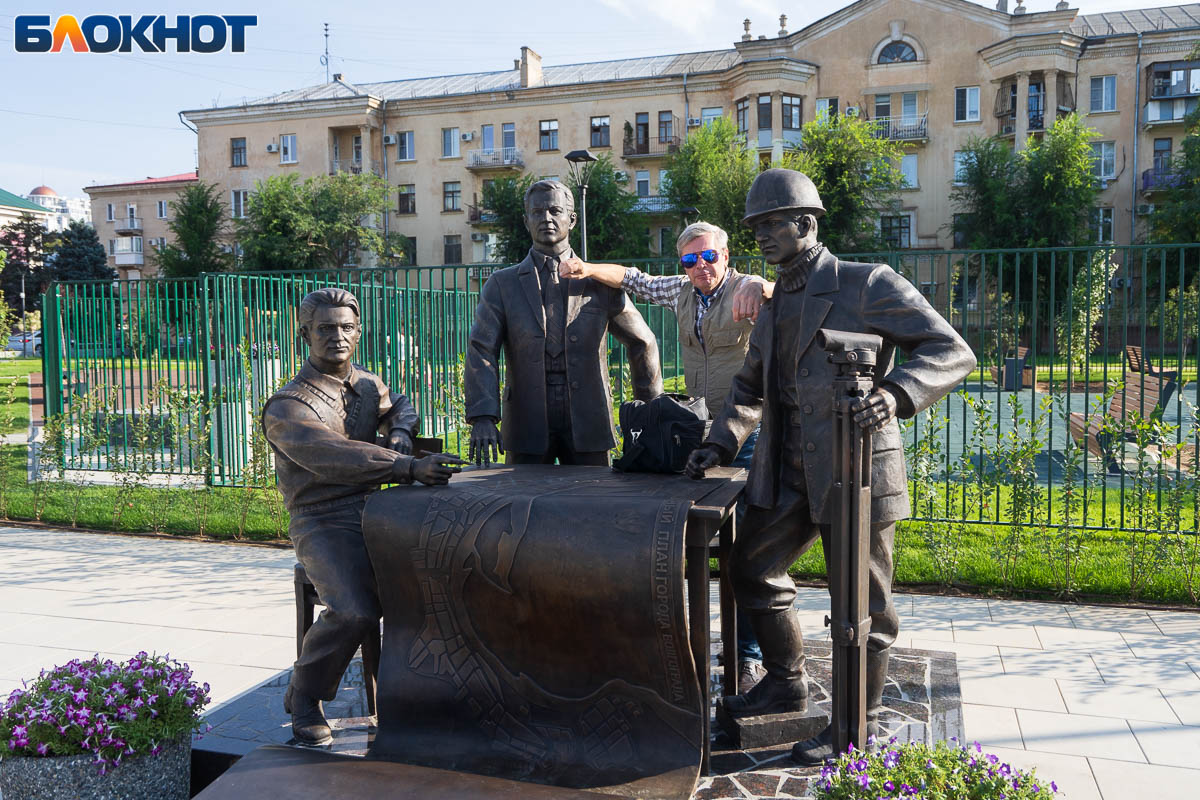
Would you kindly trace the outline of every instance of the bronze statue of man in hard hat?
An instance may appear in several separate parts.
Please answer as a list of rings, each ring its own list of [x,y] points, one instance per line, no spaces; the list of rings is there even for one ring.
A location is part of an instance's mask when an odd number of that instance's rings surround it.
[[[786,570],[820,537],[829,553],[833,411],[831,396],[834,369],[813,339],[820,328],[876,334],[884,340],[876,371],[876,390],[857,404],[855,420],[873,433],[869,602],[872,620],[868,643],[867,691],[869,728],[876,733],[890,649],[900,626],[892,598],[894,524],[909,515],[906,473],[897,416],[908,419],[946,395],[971,372],[977,361],[967,344],[914,287],[887,265],[841,261],[817,241],[818,219],[826,213],[813,181],[795,170],[769,169],[757,176],[747,196],[745,224],[750,227],[767,262],[779,266],[774,298],[762,307],[743,366],[734,379],[726,402],[703,445],[689,457],[688,474],[701,478],[706,468],[730,461],[761,420],[761,429],[745,492],[749,508],[733,549],[731,569],[737,603],[748,611],[763,653],[767,676],[748,693],[725,699],[726,712],[735,717],[804,710],[808,695],[800,620],[792,605],[797,590]],[[793,757],[805,764],[819,763],[832,755],[830,729],[793,747]],[[898,347],[907,357],[903,364],[893,367],[893,354]]]

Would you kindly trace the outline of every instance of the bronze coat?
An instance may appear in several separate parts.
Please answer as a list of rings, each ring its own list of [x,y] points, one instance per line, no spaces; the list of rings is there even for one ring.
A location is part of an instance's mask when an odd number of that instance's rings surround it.
[[[866,264],[842,261],[826,251],[816,260],[804,291],[799,337],[793,345],[775,353],[774,300],[763,305],[752,334],[746,360],[735,377],[723,410],[706,439],[733,455],[761,419],[762,428],[753,457],[746,492],[749,504],[770,509],[776,503],[785,420],[777,384],[776,359],[794,357],[796,361],[779,367],[796,374],[800,398],[812,398],[804,407],[802,430],[805,443],[804,476],[814,523],[830,523],[832,514],[827,502],[833,479],[829,466],[833,444],[833,417],[831,385],[836,371],[813,339],[820,328],[878,334],[885,342],[877,364],[877,384],[884,385],[897,396],[899,417],[908,418],[925,409],[954,389],[974,368],[977,360],[968,345],[909,281],[884,264]],[[900,520],[910,515],[903,447],[897,423],[893,421],[873,437],[872,492],[872,523],[879,524]],[[908,360],[896,367],[892,362],[896,347],[906,354]]]
[[[469,422],[484,416],[499,419],[506,452],[543,454],[549,446],[545,373],[545,315],[535,263],[529,255],[517,265],[494,272],[483,287],[477,307],[464,366],[465,415]],[[626,346],[635,398],[647,400],[663,392],[656,339],[623,290],[606,287],[591,279],[569,279],[564,342],[570,400],[573,449],[577,452],[606,451],[615,445],[607,360],[607,332]],[[501,405],[498,364],[502,347],[506,358],[506,384]]]

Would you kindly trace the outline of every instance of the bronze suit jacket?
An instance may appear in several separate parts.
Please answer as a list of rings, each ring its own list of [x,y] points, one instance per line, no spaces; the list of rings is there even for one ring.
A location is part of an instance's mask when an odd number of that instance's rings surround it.
[[[545,373],[545,316],[534,259],[528,255],[520,264],[493,272],[482,289],[473,324],[464,367],[465,414],[468,421],[490,416],[500,420],[505,451],[532,454],[544,453],[549,446]],[[656,338],[623,290],[606,287],[591,279],[569,279],[564,342],[570,398],[573,447],[576,452],[606,451],[615,445],[607,362],[607,333],[611,332],[627,349],[635,398],[647,400],[663,392]],[[498,362],[503,347],[506,359],[506,384],[501,404]]]
[[[832,382],[836,370],[813,339],[820,328],[877,334],[885,340],[876,371],[876,383],[892,391],[898,402],[898,416],[907,419],[944,397],[974,369],[977,360],[967,344],[909,281],[884,264],[867,264],[841,261],[825,250],[813,265],[805,288],[797,340],[775,353],[774,301],[764,304],[752,334],[746,360],[734,380],[724,407],[705,439],[733,455],[761,419],[762,427],[752,460],[746,491],[747,502],[758,507],[773,508],[777,497],[784,427],[789,423],[782,413],[776,367],[794,371],[801,397],[813,398],[805,405],[801,428],[805,443],[804,476],[813,522],[828,523],[832,520],[828,499],[833,480],[830,467],[833,442]],[[897,423],[893,421],[873,437],[872,486],[872,522],[886,523],[905,518],[910,513],[903,447]],[[907,360],[897,367],[892,364],[896,347],[906,354]]]

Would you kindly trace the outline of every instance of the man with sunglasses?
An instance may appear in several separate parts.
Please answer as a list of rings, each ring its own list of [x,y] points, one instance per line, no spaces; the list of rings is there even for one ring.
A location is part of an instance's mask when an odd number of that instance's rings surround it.
[[[870,628],[868,636],[866,685],[868,728],[877,735],[890,649],[898,634],[899,620],[892,595],[894,523],[909,516],[908,487],[902,441],[896,418],[910,418],[944,397],[976,367],[972,350],[914,286],[888,265],[840,261],[817,240],[817,220],[826,213],[813,181],[795,170],[770,169],[758,174],[747,195],[745,220],[768,263],[778,265],[777,291],[755,326],[744,365],[734,377],[728,400],[703,443],[688,459],[687,474],[700,479],[708,467],[731,462],[740,445],[761,424],[762,432],[745,490],[749,508],[732,553],[730,567],[738,605],[748,610],[763,652],[767,675],[750,693],[725,699],[725,710],[736,717],[805,709],[808,691],[800,618],[793,605],[796,589],[787,569],[819,539],[828,545],[832,519],[830,457],[834,446],[831,390],[835,367],[814,340],[820,328],[879,335],[883,341],[876,368],[876,390],[855,403],[855,421],[872,433],[869,590]],[[803,764],[817,764],[833,756],[830,727],[793,747],[792,757]],[[897,366],[892,361],[897,348],[907,357]]]
[[[724,230],[704,221],[689,225],[676,240],[683,275],[651,276],[636,268],[610,264],[590,264],[573,257],[560,263],[560,275],[569,278],[591,278],[602,284],[631,292],[636,298],[675,310],[687,392],[691,397],[704,397],[711,417],[715,417],[723,407],[733,377],[745,359],[754,322],[765,299],[769,299],[775,285],[759,277],[739,273],[729,264],[728,237]],[[762,657],[749,620],[739,611],[738,628],[739,692],[748,691],[763,675]],[[752,432],[743,445],[732,465],[749,467],[758,433]]]

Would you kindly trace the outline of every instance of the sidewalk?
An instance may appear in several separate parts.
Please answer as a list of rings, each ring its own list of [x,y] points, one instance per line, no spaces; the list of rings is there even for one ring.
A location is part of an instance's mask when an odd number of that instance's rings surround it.
[[[1200,784],[1200,613],[1137,610],[904,594],[896,597],[902,620],[898,645],[957,653],[967,737],[1018,766],[1033,767],[1057,782],[1067,798],[1190,800],[1198,796]],[[286,549],[0,527],[0,697],[42,668],[95,653],[123,659],[142,649],[166,652],[192,665],[199,680],[212,684],[214,705],[226,702],[289,667],[294,657],[293,554]],[[798,599],[807,632],[822,639],[829,598],[822,589],[802,589]]]

